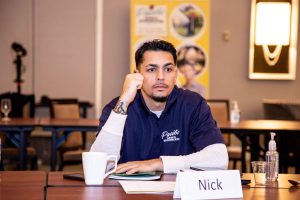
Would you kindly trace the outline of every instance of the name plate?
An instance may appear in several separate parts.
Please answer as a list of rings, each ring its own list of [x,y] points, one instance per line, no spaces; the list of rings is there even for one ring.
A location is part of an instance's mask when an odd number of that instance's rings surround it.
[[[174,194],[172,198],[193,199],[209,199],[232,198],[243,198],[242,188],[240,174],[239,170],[220,170],[218,171],[194,171],[178,172],[177,174]]]

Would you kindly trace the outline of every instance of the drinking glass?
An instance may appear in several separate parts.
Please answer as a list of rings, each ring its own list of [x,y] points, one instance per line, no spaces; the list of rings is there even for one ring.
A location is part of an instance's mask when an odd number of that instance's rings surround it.
[[[8,116],[8,115],[11,111],[11,99],[5,98],[3,99],[1,99],[1,111],[4,115],[4,118],[1,119],[4,121],[8,121],[10,120]]]
[[[255,183],[257,185],[266,185],[266,175],[267,163],[264,161],[253,161],[251,162],[254,175]]]

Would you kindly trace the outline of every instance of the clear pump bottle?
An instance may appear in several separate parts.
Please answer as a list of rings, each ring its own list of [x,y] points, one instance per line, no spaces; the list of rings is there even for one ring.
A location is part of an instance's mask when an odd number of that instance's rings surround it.
[[[233,101],[232,103],[232,107],[230,115],[230,122],[233,124],[238,124],[240,120],[240,109],[239,109],[237,101]]]
[[[267,162],[266,168],[267,166],[266,173],[266,177],[267,181],[271,182],[273,181],[277,181],[278,177],[279,167],[279,156],[277,151],[276,150],[276,143],[274,139],[274,138],[276,134],[273,132],[271,132],[271,139],[269,142],[269,149],[266,153],[266,164]]]

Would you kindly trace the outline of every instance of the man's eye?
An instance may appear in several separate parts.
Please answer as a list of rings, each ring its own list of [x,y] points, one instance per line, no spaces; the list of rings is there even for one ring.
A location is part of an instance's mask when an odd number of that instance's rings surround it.
[[[173,70],[173,68],[166,68],[165,71],[168,72],[172,72]]]
[[[150,68],[146,70],[148,71],[146,72],[155,72],[155,68]]]

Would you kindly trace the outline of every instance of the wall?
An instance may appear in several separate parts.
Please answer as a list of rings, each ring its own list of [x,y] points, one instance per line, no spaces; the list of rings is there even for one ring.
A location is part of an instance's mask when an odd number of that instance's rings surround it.
[[[248,58],[250,23],[250,0],[211,0],[211,46],[210,59],[211,75],[210,79],[211,93],[211,98],[227,98],[238,101],[240,105],[242,119],[254,119],[263,117],[262,102],[262,98],[279,98],[300,99],[300,68],[299,70],[300,57],[298,52],[297,63],[297,71],[296,80],[292,81],[256,80],[250,80],[248,77]],[[128,66],[129,60],[129,21],[128,14],[130,0],[125,0],[121,1],[115,0],[105,1],[104,8],[105,8],[104,25],[104,48],[106,52],[104,58],[104,78],[106,87],[103,91],[103,102],[107,102],[110,99],[120,94],[120,90],[124,79],[124,75],[129,72]],[[226,43],[222,38],[223,31],[230,31],[231,35],[230,40]],[[298,51],[300,48],[300,38],[298,38]]]
[[[27,93],[31,93],[32,91],[33,70],[32,65],[32,19],[33,9],[32,0],[25,0],[21,1],[11,0],[0,0],[0,93],[10,91],[17,91],[17,85],[13,82],[16,78],[16,68],[13,62],[16,56],[15,52],[11,50],[11,45],[13,41],[21,42],[23,46],[27,49],[27,55],[22,59],[25,67],[25,72],[21,78],[25,81],[22,88],[22,92]]]
[[[103,73],[102,92],[102,101],[104,105],[110,101],[113,98],[120,95],[125,75],[129,73],[130,43],[129,39],[130,37],[130,0],[124,0],[120,1],[116,0],[111,0],[107,1],[104,1],[103,8],[103,26],[104,24],[103,33],[103,68],[102,75]]]
[[[23,75],[25,81],[22,85],[22,93],[35,93],[37,103],[42,95],[47,95],[53,98],[77,98],[88,101],[94,102],[95,97],[94,93],[95,89],[95,36],[96,12],[96,0],[42,0],[0,0],[0,39],[1,43],[0,48],[1,55],[0,66],[0,93],[8,91],[16,92],[16,85],[12,81],[15,77],[15,67],[12,62],[14,52],[11,52],[10,47],[12,41],[18,41],[27,49],[28,55],[22,59],[26,66],[26,70]]]
[[[35,10],[35,25],[34,29],[35,33],[35,47],[34,52],[35,78],[34,91],[37,97],[46,94],[52,97],[78,97],[82,100],[94,101],[94,92],[95,52],[95,20],[96,14],[95,1],[73,0],[49,0],[45,1],[36,1]]]
[[[237,100],[240,104],[241,110],[241,115],[243,119],[263,118],[262,101],[263,98],[277,98],[281,99],[285,98],[290,99],[300,99],[300,71],[299,67],[300,59],[299,53],[300,47],[300,38],[298,32],[298,44],[297,69],[296,80],[291,81],[263,80],[250,80],[248,77],[249,42],[250,28],[250,5],[251,1],[245,0],[229,0],[223,1],[213,0],[211,4],[211,83],[211,94],[212,98],[228,98]],[[229,42],[224,42],[222,39],[222,32],[228,29],[231,33],[231,38]]]

